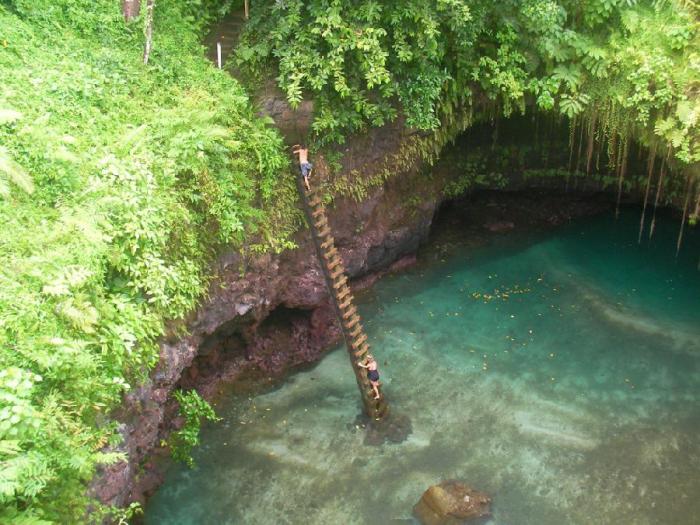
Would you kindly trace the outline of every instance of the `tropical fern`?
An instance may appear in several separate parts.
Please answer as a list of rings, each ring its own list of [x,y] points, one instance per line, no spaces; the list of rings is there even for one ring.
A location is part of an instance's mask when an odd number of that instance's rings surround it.
[[[26,192],[30,194],[34,192],[34,184],[31,176],[16,162],[11,158],[6,148],[0,147],[0,195],[7,197],[11,191],[7,182],[11,182]]]

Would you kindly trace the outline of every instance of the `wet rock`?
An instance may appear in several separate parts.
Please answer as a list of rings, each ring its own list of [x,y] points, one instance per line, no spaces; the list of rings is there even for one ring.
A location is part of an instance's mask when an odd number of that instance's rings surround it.
[[[428,488],[423,494],[420,500],[414,507],[413,512],[422,525],[459,525],[489,515],[491,499],[487,494],[475,490],[463,483],[453,480],[448,480]]]

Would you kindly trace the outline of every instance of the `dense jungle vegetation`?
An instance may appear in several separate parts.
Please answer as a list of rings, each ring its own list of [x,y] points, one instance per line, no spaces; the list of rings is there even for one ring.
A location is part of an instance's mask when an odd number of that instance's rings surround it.
[[[571,121],[571,146],[577,141],[586,143],[586,172],[590,172],[594,149],[604,148],[608,162],[623,178],[630,141],[635,140],[649,148],[651,157],[658,156],[675,165],[682,176],[697,179],[700,63],[697,2],[674,0],[588,0],[583,2],[564,0],[506,0],[502,2],[447,0],[407,0],[398,2],[331,0],[262,0],[254,4],[253,17],[243,43],[238,47],[238,61],[254,74],[275,74],[293,106],[309,95],[318,103],[314,128],[320,142],[342,141],[347,134],[403,116],[407,125],[422,130],[434,130],[448,138],[454,135],[454,125],[472,121],[458,118],[464,113],[491,118],[529,110],[557,114]]]
[[[82,522],[90,502],[85,490],[98,465],[122,459],[108,447],[121,439],[110,413],[125,392],[146,378],[158,359],[158,342],[167,321],[181,319],[205,295],[214,258],[221,249],[280,250],[291,247],[290,234],[299,226],[293,183],[280,135],[263,119],[257,118],[245,92],[235,80],[206,61],[200,42],[206,27],[230,5],[222,0],[156,2],[153,52],[147,65],[143,65],[144,15],[126,24],[118,0],[0,0],[0,280],[0,523]],[[293,106],[306,97],[316,100],[314,130],[318,146],[344,140],[347,136],[398,118],[441,145],[474,119],[534,110],[570,120],[570,146],[583,151],[580,171],[589,171],[601,155],[622,185],[632,139],[645,146],[649,159],[646,198],[681,198],[691,218],[698,213],[698,137],[700,70],[697,3],[679,0],[507,0],[496,2],[481,0],[253,0],[249,25],[237,50],[237,63],[249,78],[275,76]],[[671,166],[678,191],[662,193],[665,175]]]
[[[180,318],[194,307],[207,288],[212,258],[222,246],[278,250],[287,246],[295,195],[293,181],[284,176],[288,165],[279,134],[255,115],[246,94],[230,76],[210,66],[200,44],[203,28],[217,15],[215,2],[163,2],[157,6],[153,53],[148,66],[143,66],[143,20],[126,25],[117,0],[14,0],[0,4],[0,295],[0,523],[60,522],[73,524],[83,520],[87,502],[85,488],[97,464],[119,460],[119,455],[104,450],[121,439],[108,415],[124,393],[148,375],[158,358],[157,340],[164,332],[164,320]]]

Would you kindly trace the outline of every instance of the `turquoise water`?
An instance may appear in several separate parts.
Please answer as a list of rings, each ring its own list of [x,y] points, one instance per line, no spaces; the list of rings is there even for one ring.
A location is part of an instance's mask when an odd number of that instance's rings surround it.
[[[359,404],[354,380],[344,349],[335,349],[314,368],[293,375],[275,390],[255,396],[231,396],[216,407],[224,421],[205,428],[193,471],[176,465],[146,509],[147,524],[375,524],[412,523],[411,510],[429,484],[456,477],[494,496],[492,524],[700,524],[700,272],[696,270],[700,248],[698,231],[688,237],[679,261],[674,261],[676,222],[662,221],[653,245],[636,246],[637,212],[628,212],[616,223],[608,216],[580,221],[548,233],[508,234],[476,248],[454,235],[436,239],[413,270],[381,280],[360,305],[392,408],[412,418],[413,433],[404,443],[372,447],[363,445],[363,432],[353,425]]]

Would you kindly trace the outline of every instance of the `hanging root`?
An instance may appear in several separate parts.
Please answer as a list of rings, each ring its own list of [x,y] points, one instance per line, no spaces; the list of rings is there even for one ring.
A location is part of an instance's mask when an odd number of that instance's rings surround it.
[[[570,151],[569,156],[569,160],[568,164],[570,174],[573,170],[573,155],[575,139],[576,119],[575,115],[574,118],[570,124],[569,137],[569,147]]]
[[[686,193],[682,215],[682,219],[677,242],[675,258],[676,257],[677,259],[682,243],[685,223],[686,221],[692,186],[692,179],[689,175],[687,178]]]
[[[576,164],[576,170],[577,172],[581,171],[582,145],[583,147],[584,129],[585,127],[583,118],[581,118],[580,125],[579,141],[578,148]]]
[[[587,153],[586,172],[588,174],[590,174],[593,155],[595,133],[596,129],[597,112],[595,110],[592,116],[588,133]]]
[[[615,215],[616,220],[619,216],[619,213],[621,198],[623,182],[625,175],[627,165],[627,161],[629,140],[621,137],[621,141],[618,150],[618,159],[617,163],[618,167],[618,187],[616,208]]]
[[[657,184],[657,188],[654,205],[654,209],[649,233],[649,241],[652,237],[655,229],[655,224],[656,214],[659,202],[667,167],[667,161],[670,155],[670,147],[667,152],[667,153],[662,162],[658,185]]]
[[[648,164],[648,174],[646,186],[645,193],[643,208],[640,223],[638,241],[640,245],[643,232],[645,219],[645,215],[648,202],[649,195],[652,176],[654,169],[657,145],[655,141],[651,147],[649,155]]]

